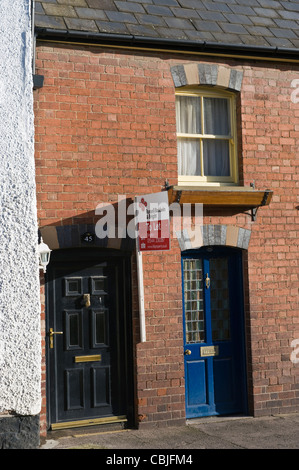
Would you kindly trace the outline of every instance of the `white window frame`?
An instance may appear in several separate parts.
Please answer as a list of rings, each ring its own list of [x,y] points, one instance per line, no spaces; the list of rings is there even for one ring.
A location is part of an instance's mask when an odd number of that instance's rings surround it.
[[[236,106],[236,94],[223,90],[210,90],[212,89],[207,87],[193,88],[180,89],[176,91],[176,96],[192,96],[201,97],[201,129],[204,129],[203,97],[220,98],[224,98],[228,99],[230,110],[230,123],[231,135],[227,136],[220,136],[209,134],[193,134],[177,133],[177,139],[189,137],[200,140],[201,150],[201,167],[202,175],[200,176],[182,175],[178,174],[178,184],[181,186],[229,186],[238,185],[238,174],[237,131]],[[203,176],[203,139],[221,139],[225,138],[229,143],[230,176]]]

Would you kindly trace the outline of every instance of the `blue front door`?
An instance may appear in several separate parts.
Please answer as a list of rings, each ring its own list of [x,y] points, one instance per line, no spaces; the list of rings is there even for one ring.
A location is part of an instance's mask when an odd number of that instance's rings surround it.
[[[232,249],[211,248],[186,252],[182,255],[184,323],[184,344],[186,399],[186,417],[191,418],[205,416],[229,414],[246,412],[246,384],[244,343],[242,262],[240,252]]]

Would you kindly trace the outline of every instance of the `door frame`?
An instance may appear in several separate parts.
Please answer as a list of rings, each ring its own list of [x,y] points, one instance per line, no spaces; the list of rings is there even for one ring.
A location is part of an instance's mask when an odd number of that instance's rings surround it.
[[[54,279],[51,267],[55,263],[60,264],[73,262],[74,265],[94,262],[95,264],[108,261],[112,258],[115,258],[122,261],[122,265],[124,296],[124,304],[126,329],[124,337],[124,349],[126,353],[125,361],[126,373],[127,417],[126,421],[128,427],[134,426],[135,422],[134,377],[133,357],[132,302],[131,275],[131,259],[132,253],[129,251],[91,247],[93,248],[85,247],[87,248],[77,248],[59,249],[52,252],[50,264],[45,275],[45,325],[46,331],[45,340],[46,372],[46,399],[47,421],[47,430],[51,429],[53,412],[52,407],[52,397],[55,392],[53,377],[54,372],[51,362],[49,347],[49,335],[48,337],[50,315],[49,314],[55,296],[54,291]],[[100,418],[99,422],[105,422],[110,423],[114,420]],[[83,419],[81,426],[88,424]],[[98,424],[95,418],[93,424]],[[66,422],[65,427],[68,427]],[[78,427],[80,426],[78,420]]]
[[[182,251],[181,256],[182,288],[183,310],[183,334],[184,352],[187,347],[185,341],[186,336],[185,313],[184,290],[184,279],[183,260],[194,257],[202,257],[204,266],[204,257],[208,259],[219,256],[229,256],[233,255],[236,257],[237,269],[240,275],[235,281],[235,289],[237,289],[240,297],[239,302],[241,313],[238,320],[241,331],[240,342],[240,351],[242,355],[242,376],[241,381],[243,393],[242,400],[242,414],[247,415],[248,413],[248,395],[247,372],[246,338],[245,323],[244,287],[243,253],[244,250],[228,246],[212,246],[205,246],[197,249],[193,249]],[[187,408],[188,381],[186,375],[185,355],[184,357],[184,367],[185,389],[185,408]],[[216,416],[220,414],[216,411],[212,413],[205,416]],[[203,417],[205,415],[200,414],[200,415],[187,418],[188,419],[199,417]],[[229,277],[229,283],[233,283],[230,275]],[[207,313],[205,308],[204,312],[205,316],[205,322]],[[236,325],[232,325],[232,329],[235,331]]]

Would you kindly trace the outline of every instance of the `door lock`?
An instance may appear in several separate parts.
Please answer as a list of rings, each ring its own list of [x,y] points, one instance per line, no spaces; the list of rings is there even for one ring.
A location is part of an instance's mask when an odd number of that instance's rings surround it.
[[[90,307],[91,303],[90,302],[90,294],[84,294],[83,297],[83,302],[85,306],[86,307]]]
[[[64,333],[61,331],[53,331],[53,328],[50,328],[49,330],[50,346],[49,344],[50,349],[53,349],[54,345],[54,341],[53,338],[55,334],[63,335],[62,334]]]

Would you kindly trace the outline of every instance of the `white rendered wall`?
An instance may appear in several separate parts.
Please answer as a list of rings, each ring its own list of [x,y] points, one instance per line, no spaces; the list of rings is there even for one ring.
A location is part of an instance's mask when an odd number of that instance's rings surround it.
[[[41,371],[39,274],[37,252],[37,227],[34,158],[34,128],[31,53],[31,0],[0,0],[0,187],[0,412],[8,411],[23,415],[36,414],[40,412],[41,393],[40,391]]]

